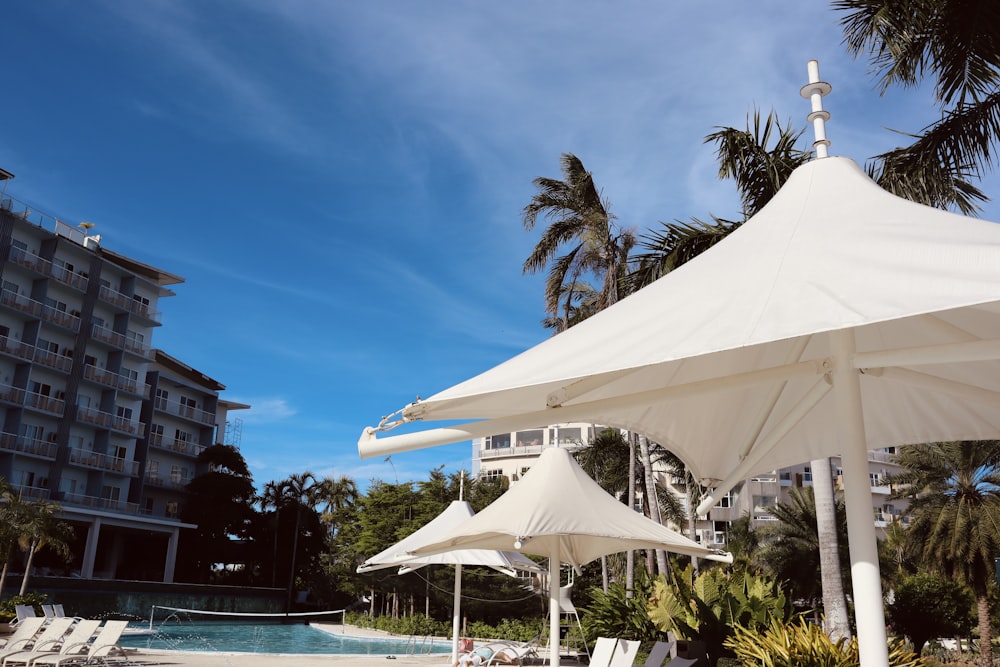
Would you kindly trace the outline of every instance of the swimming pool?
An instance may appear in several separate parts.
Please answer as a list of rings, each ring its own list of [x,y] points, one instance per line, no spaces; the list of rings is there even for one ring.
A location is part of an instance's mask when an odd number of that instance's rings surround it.
[[[155,625],[153,634],[124,636],[119,640],[122,647],[208,652],[278,653],[295,654],[403,655],[409,653],[450,653],[451,642],[443,639],[431,640],[416,639],[416,648],[404,638],[368,638],[332,633],[304,624],[290,624],[247,622],[171,622]]]

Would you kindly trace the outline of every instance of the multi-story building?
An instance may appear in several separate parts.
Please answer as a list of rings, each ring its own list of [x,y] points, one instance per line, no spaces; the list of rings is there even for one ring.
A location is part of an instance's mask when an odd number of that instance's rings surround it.
[[[103,248],[87,222],[75,227],[32,209],[5,194],[0,195],[0,476],[25,498],[58,501],[77,535],[70,572],[85,578],[128,578],[172,581],[179,531],[194,526],[179,522],[178,513],[185,494],[184,485],[196,473],[196,457],[204,447],[224,441],[228,411],[249,407],[219,399],[224,386],[150,345],[154,329],[162,325],[158,299],[174,295],[169,286],[184,282],[179,276]],[[129,553],[143,553],[143,558],[122,558]]]
[[[544,448],[557,445],[573,450],[587,444],[605,427],[579,423],[556,425],[477,438],[472,441],[472,474],[481,478],[507,477],[513,484],[528,470]],[[813,486],[811,465],[804,464],[753,476],[722,497],[706,518],[695,520],[696,539],[700,542],[720,546],[725,544],[728,524],[744,516],[749,516],[753,526],[757,527],[777,520],[770,511],[776,504],[788,500],[791,489]],[[883,529],[900,518],[906,502],[889,500],[890,488],[888,477],[900,469],[893,461],[894,448],[872,451],[868,453],[875,527]],[[665,470],[653,470],[658,483],[678,495],[686,511],[690,511],[687,495],[686,480]],[[842,486],[842,472],[839,467],[839,460],[835,459],[831,463],[835,486]],[[689,526],[672,526],[687,535]]]

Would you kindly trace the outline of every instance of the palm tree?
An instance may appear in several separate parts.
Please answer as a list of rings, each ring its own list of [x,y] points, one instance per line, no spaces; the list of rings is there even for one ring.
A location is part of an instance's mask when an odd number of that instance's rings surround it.
[[[356,502],[359,496],[359,492],[356,482],[351,478],[342,474],[338,479],[327,477],[317,482],[312,494],[323,508],[321,518],[328,527],[331,536],[335,535],[339,529],[340,517],[345,510]]]
[[[318,488],[318,482],[313,472],[307,472],[293,474],[281,482],[270,482],[265,485],[262,503],[265,507],[270,506],[275,508],[279,518],[283,510],[293,509],[295,513],[295,522],[292,540],[291,561],[287,586],[286,613],[290,610],[291,605],[296,573],[298,545],[303,505],[312,510],[315,506]],[[275,535],[277,552],[278,530]]]
[[[551,222],[522,266],[524,273],[535,273],[549,266],[545,290],[545,312],[557,323],[556,331],[564,330],[577,321],[616,302],[622,296],[622,286],[628,255],[635,243],[635,236],[631,230],[618,230],[607,201],[603,200],[590,172],[585,169],[581,159],[566,152],[561,158],[562,180],[544,177],[535,178],[534,183],[538,191],[523,209],[522,222],[526,230],[532,231],[540,215]],[[591,274],[601,281],[601,290],[593,290],[584,281]],[[581,294],[586,294],[588,298],[580,300]]]
[[[892,480],[901,487],[894,497],[907,497],[911,500],[905,514],[910,518],[910,543],[918,550],[924,568],[968,585],[976,597],[980,643],[980,665],[992,665],[992,629],[989,610],[988,591],[995,575],[994,559],[1000,548],[1000,441],[964,441],[917,445],[900,449],[895,460],[905,468]]]
[[[817,509],[812,487],[795,488],[790,492],[788,501],[779,503],[770,509],[770,513],[779,521],[774,525],[761,529],[764,542],[760,559],[766,563],[776,578],[786,581],[794,592],[796,598],[815,600],[823,599],[824,582],[820,574],[821,541],[817,525]],[[843,502],[838,500],[835,504],[836,528],[840,544],[847,544],[846,511]],[[837,573],[848,572],[848,555],[845,549],[837,552],[840,568]]]
[[[18,502],[14,526],[17,542],[21,549],[27,552],[27,559],[19,593],[23,596],[26,592],[34,558],[39,551],[47,547],[57,552],[60,556],[67,557],[71,553],[69,543],[73,538],[72,526],[57,517],[62,511],[62,507],[56,503],[42,500],[28,502]]]
[[[924,129],[912,144],[877,156],[869,170],[883,188],[906,198],[942,208],[955,207],[970,215],[987,196],[968,182],[968,178],[981,178],[994,164],[995,147],[1000,134],[1000,9],[995,2],[969,2],[954,0],[835,0],[833,8],[847,13],[841,20],[849,54],[869,57],[883,93],[892,85],[915,86],[927,75],[934,79],[935,96],[942,112],[941,118]]]

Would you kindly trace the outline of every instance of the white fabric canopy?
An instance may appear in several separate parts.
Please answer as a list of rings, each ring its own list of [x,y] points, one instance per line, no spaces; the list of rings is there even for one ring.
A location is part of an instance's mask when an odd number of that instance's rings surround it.
[[[550,635],[550,663],[555,667],[559,666],[560,582],[560,563],[566,563],[578,567],[603,555],[638,549],[658,549],[725,562],[733,562],[730,555],[715,549],[709,549],[649,519],[613,498],[588,476],[565,449],[550,448],[543,451],[530,470],[503,495],[475,516],[454,529],[412,551],[414,557],[423,558],[454,549],[517,549],[549,557]]]
[[[800,166],[769,204],[724,241],[655,283],[563,333],[474,378],[404,408],[401,419],[481,419],[485,421],[377,439],[377,429],[366,428],[359,441],[361,456],[382,455],[530,427],[583,420],[635,430],[672,450],[718,495],[751,474],[828,456],[842,456],[859,642],[865,667],[888,666],[865,450],[932,441],[1000,439],[1000,225],[914,204],[880,190],[850,159],[829,157]]]
[[[444,511],[432,520],[400,541],[367,560],[357,568],[357,572],[364,573],[385,568],[398,567],[401,574],[433,564],[451,565],[455,567],[455,576],[453,594],[453,618],[452,663],[457,660],[458,654],[462,565],[489,567],[510,576],[516,576],[515,570],[533,571],[537,572],[542,570],[538,564],[518,552],[488,549],[464,549],[417,557],[409,553],[416,547],[435,541],[470,519],[476,513],[467,501],[452,501]]]

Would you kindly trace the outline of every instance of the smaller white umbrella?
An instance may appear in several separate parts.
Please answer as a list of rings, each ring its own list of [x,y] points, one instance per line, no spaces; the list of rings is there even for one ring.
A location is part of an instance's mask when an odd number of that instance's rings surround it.
[[[440,564],[455,566],[452,662],[457,661],[459,637],[461,593],[461,578],[463,565],[482,566],[489,567],[510,576],[516,576],[515,570],[540,571],[540,567],[532,560],[517,552],[482,549],[465,549],[419,557],[412,556],[412,550],[424,544],[435,541],[455,528],[469,520],[476,513],[466,501],[453,501],[441,514],[399,542],[367,560],[356,571],[360,573],[398,566],[400,575],[427,565]]]
[[[516,549],[549,558],[550,606],[550,665],[559,666],[559,569],[562,562],[577,568],[603,555],[638,549],[661,549],[691,556],[732,563],[732,555],[718,550],[709,549],[634,511],[611,496],[589,477],[564,448],[549,448],[543,452],[531,469],[503,495],[482,511],[437,539],[412,549],[411,554],[418,559],[455,550],[474,549]]]

